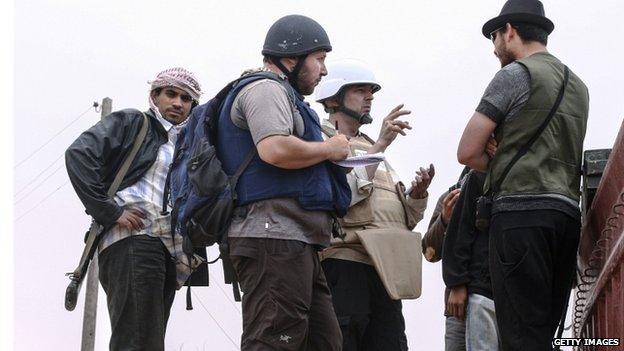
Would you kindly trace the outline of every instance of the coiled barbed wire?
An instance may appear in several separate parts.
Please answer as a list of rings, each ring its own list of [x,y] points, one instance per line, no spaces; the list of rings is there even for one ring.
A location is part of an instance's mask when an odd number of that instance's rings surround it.
[[[583,327],[581,324],[586,307],[590,291],[592,290],[612,250],[612,242],[614,230],[618,228],[617,220],[620,216],[624,216],[624,191],[619,195],[619,201],[613,207],[611,212],[615,214],[608,218],[605,226],[600,235],[600,239],[597,241],[588,261],[588,266],[579,277],[580,283],[577,288],[574,312],[574,332],[576,336],[580,336],[581,332],[580,328]]]

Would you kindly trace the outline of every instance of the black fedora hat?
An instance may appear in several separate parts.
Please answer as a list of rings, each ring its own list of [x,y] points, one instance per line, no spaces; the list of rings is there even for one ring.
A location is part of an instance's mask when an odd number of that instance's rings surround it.
[[[489,39],[491,33],[495,30],[502,27],[507,23],[530,23],[538,26],[545,30],[549,34],[553,31],[554,25],[545,15],[543,4],[538,0],[508,0],[504,5],[498,17],[496,17],[488,21],[483,25],[482,32],[485,37]]]

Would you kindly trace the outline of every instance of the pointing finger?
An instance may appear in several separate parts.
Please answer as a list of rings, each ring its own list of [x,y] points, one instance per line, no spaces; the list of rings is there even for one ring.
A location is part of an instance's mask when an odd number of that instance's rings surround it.
[[[397,111],[398,111],[403,108],[404,104],[402,103],[398,105],[393,109],[392,108],[391,113],[393,113]]]
[[[409,123],[402,121],[392,121],[394,122],[390,122],[395,126],[398,126],[402,129],[412,129],[412,128],[409,124]]]
[[[388,120],[393,120],[401,116],[403,116],[411,114],[411,111],[409,110],[402,110],[394,112],[393,112],[387,116]]]

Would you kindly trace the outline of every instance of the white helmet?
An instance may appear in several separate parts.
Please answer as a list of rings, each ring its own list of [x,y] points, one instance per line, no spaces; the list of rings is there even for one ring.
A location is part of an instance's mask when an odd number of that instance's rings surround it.
[[[328,64],[328,74],[321,81],[316,91],[316,101],[321,102],[340,93],[341,89],[347,86],[352,85],[369,84],[373,86],[373,94],[382,88],[377,81],[372,71],[361,61],[350,59],[345,59]]]

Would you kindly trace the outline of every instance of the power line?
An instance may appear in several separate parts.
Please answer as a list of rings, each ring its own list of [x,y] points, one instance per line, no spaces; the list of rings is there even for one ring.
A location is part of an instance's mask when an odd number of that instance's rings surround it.
[[[203,308],[217,325],[222,332],[230,341],[235,348],[238,349],[239,347],[237,344],[228,334],[216,319],[210,312],[199,297],[195,292],[196,291],[192,291],[192,293],[195,297],[200,303],[200,304]]]
[[[43,174],[48,170],[60,159],[65,155],[63,153],[60,155],[54,160],[49,164],[33,178],[24,186],[19,190],[15,192],[15,196],[19,195],[19,194],[25,190],[31,185]],[[94,107],[96,112],[99,112],[98,108],[99,104],[96,101],[92,107]],[[77,117],[80,118],[81,116]]]
[[[14,206],[20,202],[26,198],[42,185],[50,178],[60,170],[63,166],[63,164],[60,164],[52,173],[45,178],[38,184],[19,199],[14,202]]]
[[[63,154],[61,154],[52,162],[40,172],[28,183],[14,194],[16,197],[18,195],[27,188],[33,183],[44,173],[54,165],[57,161],[63,157]]]
[[[34,206],[30,209],[24,213],[15,220],[15,222],[17,222],[35,209],[50,197],[59,190],[70,182],[68,180],[54,190],[45,197]]]
[[[55,138],[59,135],[74,123],[77,121],[93,108],[93,107],[97,107],[97,103],[95,103],[91,106],[81,114],[66,125],[59,131],[32,152],[24,159],[16,164],[14,168],[16,169],[25,162],[46,146]]]
[[[242,312],[238,306],[235,303],[229,296],[225,291],[222,286],[217,280],[216,283],[216,284],[219,288],[226,298],[239,313],[243,313]]]

